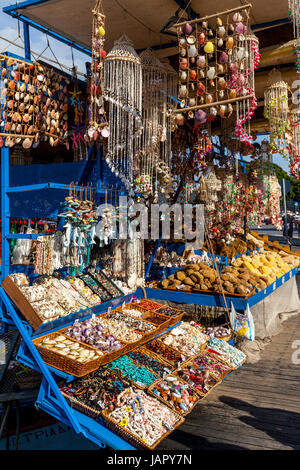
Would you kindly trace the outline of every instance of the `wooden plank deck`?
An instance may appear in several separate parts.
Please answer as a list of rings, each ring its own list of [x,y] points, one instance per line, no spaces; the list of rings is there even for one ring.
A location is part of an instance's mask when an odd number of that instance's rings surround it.
[[[261,352],[261,360],[254,364],[246,364],[240,369],[232,374],[205,399],[193,411],[186,419],[185,423],[156,449],[238,450],[246,449],[253,450],[285,450],[300,449],[300,365],[292,364],[292,344],[294,340],[300,340],[300,314],[285,322],[281,333],[273,338],[272,342]]]

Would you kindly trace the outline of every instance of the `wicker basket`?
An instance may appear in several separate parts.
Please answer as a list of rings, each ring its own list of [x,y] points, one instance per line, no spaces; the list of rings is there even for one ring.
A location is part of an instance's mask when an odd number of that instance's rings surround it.
[[[174,430],[169,430],[158,440],[151,446],[149,446],[144,442],[137,436],[130,431],[119,425],[115,420],[111,418],[107,410],[102,410],[102,416],[104,417],[107,427],[134,446],[140,449],[154,450],[159,444],[184,422],[184,418],[176,412],[172,410],[174,414],[178,419],[173,429]]]
[[[45,338],[53,339],[58,336],[61,335],[61,331],[56,332],[41,336],[35,339],[33,339],[33,343],[36,347],[45,363],[66,373],[79,377],[83,376],[93,371],[98,369],[101,364],[102,357],[100,356],[96,359],[90,361],[86,363],[81,363],[77,361],[66,356],[62,355],[57,352],[52,351],[41,346],[41,344]],[[86,349],[93,351],[97,350],[96,349],[79,341],[73,339],[65,335],[64,336],[68,339],[83,346]]]
[[[201,355],[205,353],[209,356],[210,356],[215,360],[216,360],[222,364],[227,365],[225,366],[229,367],[228,371],[220,375],[222,376],[218,376],[212,371],[209,373],[212,375],[217,379],[223,381],[226,376],[234,370],[230,365],[221,359],[217,357],[216,357],[212,354],[209,352],[205,351],[200,354],[196,356],[192,359],[187,361],[183,364],[183,367],[185,367],[189,365],[191,363],[195,362],[196,359],[201,357]]]
[[[117,350],[105,354],[105,352],[99,359],[99,366],[101,366],[113,361],[114,360],[121,356],[126,354],[127,353],[129,348],[132,349],[134,344],[136,343],[125,343],[121,341],[120,342],[123,346]],[[65,332],[69,327],[65,327],[60,330],[56,332],[59,333],[74,341],[74,339]],[[95,350],[99,351],[98,349],[85,343],[77,341],[80,343],[85,346],[87,346]]]
[[[213,379],[217,380],[217,383],[213,386],[205,393],[200,391],[193,385],[192,385],[183,379],[178,373],[178,371],[176,371],[175,370],[174,375],[177,376],[180,381],[186,384],[197,393],[200,397],[200,399],[202,399],[208,396],[211,391],[218,385],[221,383],[223,379],[220,379],[216,377],[211,373],[209,374]]]
[[[71,407],[94,419],[100,418],[98,417],[101,416],[101,411],[98,411],[92,408],[78,400],[74,397],[67,394],[61,390],[61,392],[64,397],[67,401]]]
[[[130,379],[121,369],[120,372],[121,374],[126,380],[131,382],[133,386],[142,390],[146,390],[149,386],[149,385],[144,384],[141,382],[136,382],[132,379]],[[157,373],[145,365],[137,363],[131,358],[129,358],[133,364],[137,367],[142,367],[148,370],[148,372],[149,372],[155,376],[157,378],[151,383],[154,383],[159,377]],[[110,369],[113,371],[114,371],[114,369]]]
[[[161,379],[155,382],[148,387],[147,393],[154,397],[163,403],[163,404],[182,416],[185,416],[191,412],[196,405],[203,397],[203,395],[197,390],[193,387],[188,384],[189,386],[195,394],[198,399],[198,400],[194,402],[193,406],[187,411],[183,411],[179,412],[172,407],[169,403],[169,402],[165,400],[160,396],[157,395],[153,390],[158,383],[161,382]],[[179,378],[178,377],[178,381],[183,385],[186,385],[186,382]]]
[[[240,364],[239,366],[234,367],[226,361],[225,360],[221,358],[221,354],[218,352],[209,347],[209,344],[207,347],[207,352],[213,356],[213,357],[215,356],[219,361],[224,363],[228,365],[228,366],[232,368],[232,370],[236,370],[242,366],[247,360],[247,355],[245,358]]]
[[[175,349],[174,349],[170,346],[165,345],[163,342],[158,339],[158,340],[153,341],[152,344],[159,344],[160,348],[164,350],[177,355],[178,356],[178,360],[179,361],[175,360],[168,359],[161,355],[160,354],[148,349],[146,344],[144,347],[146,348],[147,352],[151,352],[154,358],[155,358],[160,361],[162,360],[164,361],[171,366],[175,368],[177,368],[178,362],[182,362],[180,353]]]
[[[140,303],[139,304],[141,307],[149,311],[154,312],[163,306],[163,305],[149,300],[147,299],[141,299]],[[154,308],[149,308],[149,305],[147,308],[147,305],[150,301]]]
[[[158,334],[165,330],[171,326],[171,323],[168,317],[164,315],[158,314],[152,311],[150,311],[142,307],[137,303],[128,303],[127,305],[126,303],[126,308],[131,308],[140,311],[142,314],[142,320],[146,321],[156,326],[156,329],[151,332],[147,333],[147,336],[149,333],[149,338],[146,338],[146,341],[150,341],[152,339]],[[160,325],[158,325],[147,320],[147,318],[150,318],[154,316],[156,316],[164,320]],[[117,307],[114,311],[123,312],[122,307]]]
[[[175,368],[175,367],[171,365],[162,358],[156,355],[149,350],[142,346],[138,350],[133,352],[139,352],[156,361],[166,368],[171,372],[176,369]],[[153,373],[159,377],[159,374],[149,366],[146,366],[148,370],[152,373]],[[131,358],[132,362],[137,365],[144,365],[135,360],[136,359]]]

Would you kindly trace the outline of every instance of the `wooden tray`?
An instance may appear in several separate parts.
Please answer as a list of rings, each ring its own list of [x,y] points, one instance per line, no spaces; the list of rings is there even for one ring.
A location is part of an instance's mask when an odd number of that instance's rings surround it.
[[[32,327],[35,331],[41,324],[42,326],[43,322],[31,304],[24,295],[20,288],[15,284],[8,275],[3,281],[1,285],[7,294],[17,307],[28,322]]]
[[[137,436],[130,431],[125,428],[120,426],[115,420],[111,418],[107,410],[102,410],[102,416],[104,417],[107,427],[137,448],[151,450],[153,450],[167,437],[184,422],[184,418],[177,413],[176,411],[172,410],[174,415],[178,417],[178,420],[174,426],[173,430],[169,430],[158,440],[151,446],[149,446],[144,442]]]

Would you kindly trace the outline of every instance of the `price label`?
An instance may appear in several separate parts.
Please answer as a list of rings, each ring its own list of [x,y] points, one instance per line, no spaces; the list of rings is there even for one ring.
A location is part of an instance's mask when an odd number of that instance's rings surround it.
[[[165,373],[167,372],[163,372],[163,380],[165,380],[167,374]]]
[[[139,386],[144,388],[145,386],[145,384],[139,381],[134,382]]]
[[[174,430],[174,427],[169,423],[164,421],[163,424],[168,430]]]
[[[106,408],[105,407],[105,403],[103,401],[99,400],[97,403],[98,406],[102,409]]]

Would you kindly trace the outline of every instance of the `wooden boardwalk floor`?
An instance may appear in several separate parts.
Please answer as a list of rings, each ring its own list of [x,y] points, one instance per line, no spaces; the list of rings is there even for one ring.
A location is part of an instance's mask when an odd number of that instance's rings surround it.
[[[300,449],[300,365],[292,364],[292,355],[295,350],[291,348],[293,341],[300,340],[300,314],[285,322],[281,333],[273,338],[273,341],[261,352],[261,360],[255,364],[246,364],[240,369],[232,374],[205,399],[193,411],[186,419],[185,423],[156,449],[238,450],[285,450]]]

